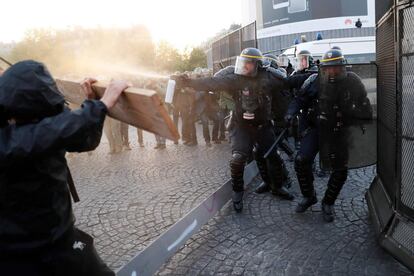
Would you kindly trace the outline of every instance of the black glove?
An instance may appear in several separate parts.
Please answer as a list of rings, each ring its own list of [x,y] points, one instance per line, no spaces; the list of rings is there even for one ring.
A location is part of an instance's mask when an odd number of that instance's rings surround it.
[[[284,118],[285,123],[285,127],[287,128],[290,128],[292,125],[293,116],[289,114],[286,114]]]
[[[189,78],[190,77],[186,74],[178,74],[170,76],[170,80],[171,79],[176,81],[176,85],[178,88],[182,88],[186,87],[186,83],[188,82]]]

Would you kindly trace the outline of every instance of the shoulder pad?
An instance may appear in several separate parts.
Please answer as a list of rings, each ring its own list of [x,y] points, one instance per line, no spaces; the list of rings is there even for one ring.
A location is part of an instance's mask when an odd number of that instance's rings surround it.
[[[268,67],[267,69],[266,67],[266,72],[272,73],[271,74],[271,75],[277,78],[284,79],[286,78],[286,74],[285,74],[280,70],[276,69],[272,67]]]
[[[348,80],[355,81],[361,81],[361,78],[355,73],[351,71],[349,71],[348,70],[347,75]]]
[[[319,75],[315,73],[315,74],[310,75],[305,81],[302,86],[301,89],[306,89],[315,81],[318,76]]]
[[[222,69],[214,74],[214,77],[221,77],[229,75],[234,74],[235,66],[229,66],[227,67]]]
[[[316,65],[314,66],[313,66],[308,69],[307,68],[307,72],[312,73],[318,73],[319,69]]]
[[[276,70],[279,70],[286,78],[287,76],[287,71],[283,68],[279,68]]]
[[[366,91],[366,88],[363,83],[362,80],[356,73],[352,72],[347,72],[347,77],[345,83],[346,86],[350,89],[357,91]]]

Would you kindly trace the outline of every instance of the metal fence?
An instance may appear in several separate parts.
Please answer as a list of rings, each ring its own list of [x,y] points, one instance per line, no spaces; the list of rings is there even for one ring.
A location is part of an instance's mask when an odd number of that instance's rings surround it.
[[[400,126],[401,143],[400,147],[401,155],[401,164],[400,169],[401,173],[401,177],[399,193],[399,209],[414,220],[414,43],[414,5],[399,11],[399,76],[398,81],[401,99],[400,118],[401,125]],[[414,241],[411,248],[414,255]]]
[[[213,71],[216,72],[221,69],[227,66],[234,64],[236,58],[244,48],[253,47],[257,47],[256,22],[254,22],[233,32],[223,37],[212,43],[212,49]]]
[[[377,22],[377,53],[378,75],[378,154],[377,177],[370,187],[366,197],[375,228],[379,234],[379,243],[392,255],[414,271],[414,119],[414,3],[409,0],[395,0],[386,2],[386,7],[392,7],[386,12],[380,10],[384,8],[384,4],[377,7],[384,16]]]
[[[378,138],[378,145],[380,150],[378,154],[378,173],[383,180],[384,185],[391,198],[395,198],[396,168],[396,125],[397,121],[396,114],[397,107],[396,94],[396,66],[394,60],[394,37],[395,33],[394,16],[388,16],[377,29],[377,37],[376,41],[377,47],[378,81],[378,127],[381,134]]]

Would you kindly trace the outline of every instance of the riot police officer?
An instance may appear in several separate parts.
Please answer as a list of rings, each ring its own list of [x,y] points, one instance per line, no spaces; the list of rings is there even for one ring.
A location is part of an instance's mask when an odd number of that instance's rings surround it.
[[[272,116],[274,131],[277,137],[281,134],[284,129],[284,116],[287,110],[288,105],[291,100],[290,94],[286,91],[283,91],[282,95],[276,97],[272,97]],[[264,66],[271,67],[279,71],[286,76],[286,70],[278,66],[278,59],[275,55],[269,54],[264,54]],[[278,147],[282,150],[288,155],[292,161],[294,152],[290,147],[288,142],[284,140],[288,137],[286,135],[279,143]],[[282,159],[284,185],[289,188],[292,182],[285,164]],[[270,191],[269,183],[263,182],[254,190],[259,194]]]
[[[285,84],[284,76],[278,71],[273,68],[263,68],[263,54],[257,48],[248,48],[243,50],[237,58],[234,70],[230,68],[226,70],[224,74],[210,78],[190,79],[184,75],[175,77],[178,86],[191,87],[198,90],[207,91],[227,91],[231,94],[235,103],[234,125],[230,131],[232,154],[230,165],[233,188],[233,206],[237,212],[241,212],[243,207],[244,183],[243,179],[244,167],[254,146],[257,150],[256,159],[262,179],[271,187],[272,193],[285,199],[292,200],[293,197],[283,185],[283,174],[282,161],[276,150],[271,153],[267,161],[263,157],[276,139],[271,122],[271,101],[273,96],[278,96]]]
[[[293,97],[297,97],[298,92],[304,81],[311,75],[318,72],[318,69],[314,62],[313,55],[307,50],[302,50],[297,54],[296,61],[296,67],[294,72],[290,76],[289,80],[289,84],[291,88],[291,92]],[[301,134],[303,131],[303,125],[302,121],[304,120],[303,113],[306,113],[306,110],[301,110],[293,120],[292,129],[292,135],[295,140],[295,148],[298,150],[300,147],[300,142]]]
[[[279,69],[278,63],[278,59],[275,55],[271,54],[264,54],[263,57],[263,66],[266,67],[271,67],[277,69]],[[283,73],[286,70],[282,70]]]
[[[367,97],[367,93],[360,79],[355,73],[347,71],[345,58],[340,50],[330,49],[322,58],[319,73],[311,75],[304,83],[299,94],[290,104],[285,119],[289,125],[296,114],[302,109],[307,110],[304,116],[304,133],[301,142],[301,147],[295,159],[295,169],[303,198],[296,208],[296,213],[303,213],[311,206],[317,203],[317,199],[313,183],[314,179],[312,169],[312,164],[317,153],[320,152],[320,158],[325,164],[321,163],[321,167],[332,171],[325,194],[322,201],[322,213],[325,221],[330,222],[334,221],[334,204],[347,178],[348,170],[354,166],[349,158],[350,154],[350,143],[354,143],[353,147],[357,148],[358,141],[350,141],[351,126],[357,122],[361,125],[360,132],[372,119],[372,109]]]
[[[297,62],[295,72],[292,73],[295,74],[302,74],[310,72],[313,73],[317,72],[317,68],[314,62],[314,60],[313,56],[310,51],[306,50],[301,50],[297,55],[296,60]]]
[[[292,65],[287,55],[286,54],[282,54],[278,56],[278,60],[277,65],[278,63],[279,68],[282,68],[286,70],[287,76],[290,76],[293,72],[294,70]]]

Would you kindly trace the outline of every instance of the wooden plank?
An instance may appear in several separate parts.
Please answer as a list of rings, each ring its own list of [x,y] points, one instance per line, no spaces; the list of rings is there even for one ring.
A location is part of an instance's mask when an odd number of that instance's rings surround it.
[[[113,118],[139,128],[159,135],[171,140],[176,141],[180,138],[179,134],[166,109],[162,101],[155,91],[131,87],[123,92],[120,98],[115,106],[109,111],[109,115]],[[64,96],[67,101],[79,105],[86,99],[81,89],[80,82],[66,80],[56,79],[57,86]],[[97,82],[92,86],[99,98],[103,96],[105,90],[108,83],[102,82]]]

